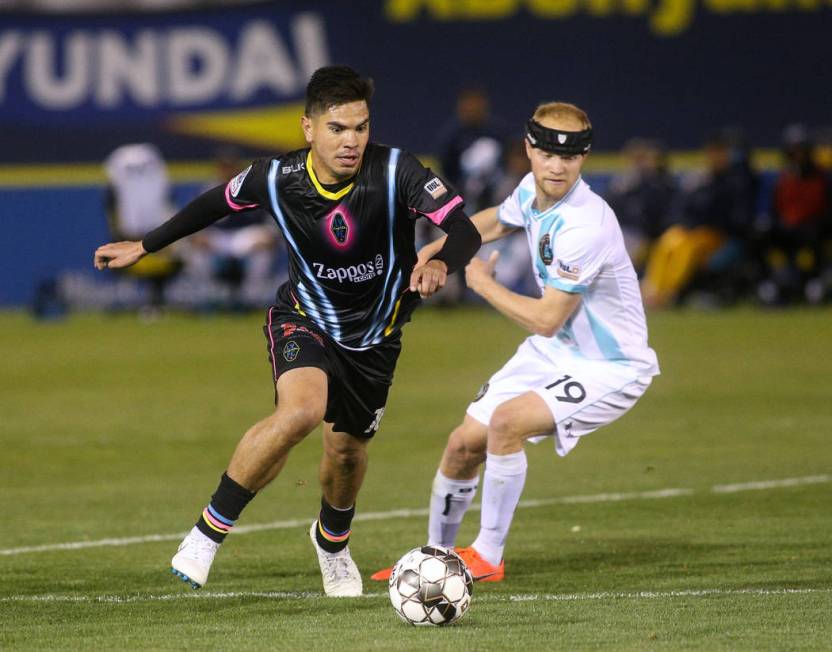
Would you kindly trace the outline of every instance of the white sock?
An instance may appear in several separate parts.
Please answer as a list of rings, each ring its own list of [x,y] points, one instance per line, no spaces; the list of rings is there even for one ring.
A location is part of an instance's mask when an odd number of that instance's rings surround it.
[[[514,513],[524,486],[527,468],[526,452],[522,451],[507,455],[487,454],[483,485],[481,528],[478,536],[472,545],[480,555],[490,563],[496,565],[501,562],[506,540]]]
[[[456,480],[445,477],[438,469],[433,482],[430,504],[430,511],[428,529],[428,545],[436,545],[450,548],[454,546],[458,530],[465,514],[475,496],[478,483],[478,477],[466,480]]]

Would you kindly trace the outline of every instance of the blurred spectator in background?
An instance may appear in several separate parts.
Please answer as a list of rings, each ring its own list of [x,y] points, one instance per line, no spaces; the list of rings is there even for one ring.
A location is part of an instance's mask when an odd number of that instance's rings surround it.
[[[819,303],[827,292],[823,276],[825,243],[830,234],[830,212],[832,208],[832,187],[829,176],[819,165],[815,157],[814,146],[807,129],[801,125],[791,125],[784,130],[782,141],[783,169],[776,181],[772,198],[770,219],[766,223],[764,242],[768,276],[758,287],[758,296],[764,303],[771,304],[788,302],[803,297],[813,303]]]
[[[665,151],[658,141],[636,137],[625,145],[623,152],[627,162],[627,169],[613,177],[608,188],[606,199],[616,214],[623,232],[626,249],[638,273],[642,273],[650,246],[660,236],[670,219],[672,204],[676,195],[676,182],[668,170]]]
[[[463,197],[470,215],[503,199],[496,197],[495,190],[503,175],[504,133],[491,118],[489,97],[481,87],[466,87],[459,92],[456,99],[455,116],[439,132],[436,151],[443,175]],[[441,305],[453,305],[461,301],[465,294],[465,285],[462,270],[448,277],[443,292],[433,296],[431,302]],[[441,230],[423,219],[417,222],[416,243],[418,248],[442,235]]]
[[[649,306],[658,307],[674,303],[689,286],[697,273],[704,272],[711,280],[715,280],[720,292],[735,294],[741,281],[739,271],[746,255],[755,213],[758,180],[750,165],[748,149],[742,137],[734,130],[724,130],[710,136],[704,144],[705,172],[683,186],[679,214],[674,225],[664,231],[649,254],[643,284],[644,301]]]
[[[522,229],[495,241],[482,246],[480,253],[487,259],[493,249],[500,252],[500,264],[495,271],[495,278],[514,292],[529,294],[537,287],[531,265],[526,233]],[[494,188],[495,205],[508,198],[531,169],[524,138],[508,141],[505,147],[502,173]]]
[[[462,90],[457,97],[455,119],[441,131],[438,150],[439,161],[444,175],[464,197],[467,209],[472,214],[499,201],[494,195],[495,187],[501,177],[504,142],[504,134],[490,116],[489,98],[483,88],[469,87]]]
[[[197,281],[204,284],[217,280],[227,288],[228,301],[225,307],[234,311],[240,311],[263,307],[272,294],[273,284],[271,273],[280,234],[269,213],[261,208],[239,213],[231,214],[189,238],[188,271]],[[204,189],[207,190],[219,184],[227,184],[243,167],[241,153],[234,148],[224,148],[216,154],[216,179]]]
[[[815,140],[814,156],[817,163],[822,169],[828,173],[832,173],[832,127],[823,127],[817,130]]]
[[[148,143],[122,145],[107,157],[104,166],[108,183],[105,193],[105,205],[109,227],[113,240],[130,241],[141,239],[145,233],[162,224],[175,212],[171,200],[171,190],[166,165],[157,147]],[[116,272],[145,281],[149,289],[149,304],[141,309],[147,314],[156,314],[164,304],[165,286],[175,277],[182,265],[174,253],[163,252],[147,256],[131,268]]]

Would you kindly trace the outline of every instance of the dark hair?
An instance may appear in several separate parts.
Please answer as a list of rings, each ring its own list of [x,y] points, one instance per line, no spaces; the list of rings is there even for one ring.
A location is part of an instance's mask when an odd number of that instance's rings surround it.
[[[363,78],[355,71],[347,66],[334,65],[320,68],[314,72],[307,86],[305,105],[305,115],[309,116],[322,113],[331,107],[362,100],[369,104],[375,86],[371,78]]]

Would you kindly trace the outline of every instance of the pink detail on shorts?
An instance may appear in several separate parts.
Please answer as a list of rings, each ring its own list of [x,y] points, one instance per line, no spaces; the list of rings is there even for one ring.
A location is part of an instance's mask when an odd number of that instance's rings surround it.
[[[333,246],[339,249],[345,249],[350,247],[354,240],[354,228],[355,220],[345,203],[341,203],[330,211],[321,222],[322,226],[329,241]],[[342,240],[336,237],[336,230],[345,228],[347,228]],[[339,215],[344,224],[333,225]]]
[[[275,358],[275,345],[274,338],[272,330],[272,314],[273,308],[270,308],[268,314],[268,329],[270,345],[270,355],[273,368],[273,377],[275,384],[277,381],[277,372]]]
[[[431,213],[424,213],[425,216],[436,225],[439,226],[453,209],[463,202],[463,201],[459,194],[440,209]]]
[[[232,200],[230,193],[230,183],[225,186],[225,196],[227,203],[229,207],[236,211],[244,210],[250,208],[254,208],[259,205],[255,203],[249,204],[239,204]]]

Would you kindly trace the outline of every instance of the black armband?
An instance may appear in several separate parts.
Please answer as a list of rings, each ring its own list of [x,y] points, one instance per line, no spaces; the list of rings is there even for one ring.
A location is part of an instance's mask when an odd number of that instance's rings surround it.
[[[442,249],[431,259],[443,261],[448,269],[448,273],[452,273],[467,264],[480,248],[482,242],[479,232],[461,207],[457,207],[446,216],[440,227],[448,234]]]
[[[225,199],[225,185],[220,185],[202,194],[184,207],[165,223],[146,234],[142,242],[144,249],[150,253],[158,251],[178,240],[196,232],[210,225],[229,214],[231,211]]]

